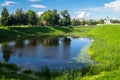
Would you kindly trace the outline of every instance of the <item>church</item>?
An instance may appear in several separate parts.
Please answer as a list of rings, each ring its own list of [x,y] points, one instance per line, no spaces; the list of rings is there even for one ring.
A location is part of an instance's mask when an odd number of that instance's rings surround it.
[[[104,21],[104,24],[111,24],[111,19],[110,21],[109,17],[106,17]]]

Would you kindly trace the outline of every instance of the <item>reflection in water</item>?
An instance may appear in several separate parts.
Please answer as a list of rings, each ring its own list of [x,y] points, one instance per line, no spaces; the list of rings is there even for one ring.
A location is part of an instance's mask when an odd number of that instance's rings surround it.
[[[69,46],[71,41],[70,37],[65,37],[63,41],[64,46]]]
[[[58,44],[59,46],[59,39],[57,38],[46,38],[42,40],[42,44],[46,46],[53,45],[57,46]]]
[[[30,39],[29,42],[29,46],[36,46],[37,45],[37,41],[39,40],[35,39]]]
[[[0,51],[2,54],[2,56],[0,56],[0,62],[3,57],[4,61],[17,64],[20,65],[25,65],[27,63],[29,67],[34,66],[43,66],[45,65],[54,67],[57,66],[66,66],[69,61],[71,61],[72,57],[78,56],[76,55],[81,51],[79,50],[90,42],[90,40],[88,39],[82,40],[82,41],[78,38],[74,38],[76,39],[69,37],[52,37],[54,38],[50,37],[51,38],[47,37],[33,37],[31,38],[19,39],[12,41],[4,43],[0,43]]]
[[[2,46],[3,57],[6,62],[8,62],[10,58],[10,57],[13,52],[11,51],[12,49],[9,45],[8,43],[4,43]]]
[[[8,62],[10,58],[11,54],[11,52],[7,52],[3,51],[3,57],[6,62]]]
[[[15,43],[15,48],[22,48],[26,45],[24,45],[24,41],[22,40],[19,40],[15,41],[16,45]]]

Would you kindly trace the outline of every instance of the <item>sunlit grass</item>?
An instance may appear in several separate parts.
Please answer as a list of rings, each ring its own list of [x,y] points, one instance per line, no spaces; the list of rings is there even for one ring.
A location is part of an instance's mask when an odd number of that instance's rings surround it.
[[[94,64],[88,65],[82,68],[83,69],[74,70],[59,72],[52,72],[47,69],[48,71],[46,71],[44,76],[40,74],[42,74],[42,72],[34,73],[33,74],[40,79],[41,77],[41,80],[46,80],[44,79],[49,78],[49,80],[119,80],[120,78],[120,25],[103,25],[92,28],[83,28],[74,27],[76,28],[66,27],[30,27],[22,27],[24,28],[18,27],[12,27],[0,28],[0,37],[4,37],[5,34],[5,37],[16,36],[20,35],[21,36],[27,36],[34,35],[32,36],[45,35],[49,34],[52,35],[64,35],[81,36],[87,36],[90,38],[94,39],[94,40],[91,45],[87,52],[88,52],[90,58],[96,62],[96,64]],[[4,71],[3,73],[1,71],[2,76],[1,77],[5,75]],[[46,73],[48,73],[52,76],[46,76]],[[12,74],[11,78],[14,78],[12,73],[11,76]],[[24,76],[27,74],[25,73],[23,74],[25,74]],[[13,74],[17,76],[19,75]],[[21,75],[18,77],[22,76],[24,75]],[[7,77],[5,76],[5,78],[9,78]]]
[[[91,30],[88,34],[88,35],[94,39],[96,40],[93,42],[91,47],[90,48],[88,54],[89,52],[90,57],[98,63],[97,65],[99,65],[99,69],[98,67],[100,73],[93,76],[91,75],[84,77],[83,80],[87,80],[89,77],[89,80],[116,80],[120,79],[120,52],[120,25],[105,25],[101,26],[98,26]],[[104,75],[101,73],[104,72]]]

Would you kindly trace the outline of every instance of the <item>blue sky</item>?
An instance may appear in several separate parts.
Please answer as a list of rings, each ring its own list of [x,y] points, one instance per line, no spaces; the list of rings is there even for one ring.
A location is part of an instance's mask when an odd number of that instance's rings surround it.
[[[58,11],[59,12],[63,10],[68,10],[68,11],[70,14],[72,18],[83,18],[94,19],[98,19],[103,18],[103,19],[108,16],[109,18],[120,19],[120,0],[6,0],[6,3],[4,0],[0,0],[0,11],[2,10],[2,6],[6,5],[10,13],[14,12],[17,8],[22,8],[24,12],[25,11],[26,11],[30,9],[35,11],[36,13],[40,14],[49,9],[57,9]]]

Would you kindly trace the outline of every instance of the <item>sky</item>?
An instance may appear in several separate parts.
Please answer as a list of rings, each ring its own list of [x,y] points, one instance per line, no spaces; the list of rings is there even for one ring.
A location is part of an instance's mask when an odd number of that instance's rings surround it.
[[[120,0],[5,0],[7,1],[3,0],[0,0],[0,12],[2,11],[2,7],[6,5],[7,8],[10,13],[13,13],[18,8],[22,8],[23,11],[32,10],[33,10],[38,14],[40,15],[41,14],[45,11],[51,9],[51,10],[53,9],[57,9],[59,13],[64,10],[68,10],[68,11],[70,14],[72,18],[81,19],[83,18],[88,19],[103,19],[107,17],[111,18],[112,19],[120,19]]]

